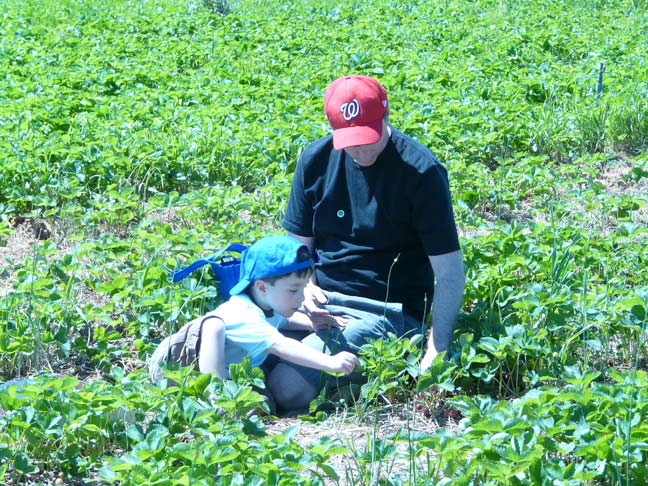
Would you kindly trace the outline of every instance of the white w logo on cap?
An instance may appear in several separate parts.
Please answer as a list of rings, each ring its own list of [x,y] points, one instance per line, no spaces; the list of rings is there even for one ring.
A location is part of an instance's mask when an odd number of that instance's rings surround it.
[[[346,102],[340,106],[340,110],[343,115],[343,117],[347,122],[354,118],[358,116],[360,112],[360,108],[358,100],[354,98],[351,102]]]

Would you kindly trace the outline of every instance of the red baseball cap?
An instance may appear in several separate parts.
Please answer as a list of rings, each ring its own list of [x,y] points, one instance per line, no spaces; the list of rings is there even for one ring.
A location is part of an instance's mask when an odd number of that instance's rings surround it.
[[[378,142],[382,135],[382,117],[388,110],[388,102],[386,90],[373,78],[360,75],[349,75],[338,78],[327,87],[324,99],[324,107],[327,118],[333,130],[333,146],[337,150],[352,146],[372,144]]]

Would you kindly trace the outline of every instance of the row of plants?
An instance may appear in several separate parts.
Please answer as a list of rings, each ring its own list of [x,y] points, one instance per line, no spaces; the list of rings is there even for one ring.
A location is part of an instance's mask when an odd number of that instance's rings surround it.
[[[239,188],[211,188],[184,195],[157,195],[142,206],[132,192],[110,192],[86,212],[83,227],[64,229],[66,242],[75,242],[70,251],[60,252],[54,239],[34,243],[29,259],[7,263],[5,271],[13,288],[0,303],[2,322],[0,369],[6,378],[23,375],[56,358],[80,355],[106,365],[123,354],[121,337],[136,336],[141,358],[149,348],[146,343],[170,332],[173,327],[212,306],[219,297],[212,285],[200,275],[175,286],[170,283],[171,270],[198,256],[212,253],[230,241],[249,243],[268,231],[276,231],[290,181],[286,180],[248,195]],[[644,248],[646,225],[631,219],[645,203],[645,194],[607,194],[599,183],[569,176],[582,170],[582,166],[561,166],[558,176],[551,171],[537,173],[537,167],[520,163],[501,171],[463,174],[483,181],[477,195],[472,187],[455,191],[459,218],[483,233],[462,240],[468,279],[462,328],[480,337],[501,336],[506,327],[520,326],[526,334],[552,333],[551,350],[572,351],[565,340],[583,327],[601,362],[612,357],[624,333],[617,330],[627,319],[619,314],[617,301],[633,300],[632,294],[646,284],[639,269],[646,267]],[[528,206],[523,219],[484,221],[484,212],[519,214],[521,200]],[[641,183],[646,165],[637,161],[625,180],[629,183]],[[586,221],[595,213],[603,218],[597,225]],[[548,191],[555,190],[551,204],[547,205]],[[82,296],[90,294],[96,298],[85,303]],[[516,183],[528,176],[534,183]],[[259,221],[259,226],[250,227],[250,220]],[[132,224],[133,213],[140,222]],[[580,217],[584,224],[573,224]]]
[[[0,263],[0,383],[0,434],[0,476],[15,483],[198,484],[626,484],[646,483],[646,388],[648,287],[645,281],[648,185],[645,50],[645,1],[507,2],[353,2],[339,6],[317,0],[301,2],[231,0],[211,9],[196,1],[36,1],[0,2],[0,251],[31,218],[43,218],[53,231],[49,240],[32,240],[27,257],[5,256]],[[468,278],[464,308],[448,360],[439,359],[420,377],[417,366],[423,338],[374,342],[361,353],[366,382],[346,413],[347,420],[370,420],[387,404],[400,404],[411,422],[391,437],[379,437],[377,420],[365,444],[351,444],[331,434],[326,411],[341,406],[322,394],[304,420],[324,422],[322,438],[305,448],[296,441],[298,426],[273,434],[260,416],[259,371],[236,366],[233,380],[223,382],[185,370],[169,372],[180,387],[165,390],[149,382],[143,364],[159,340],[221,299],[206,272],[172,285],[169,272],[200,255],[210,254],[235,240],[248,244],[279,227],[295,161],[304,144],[326,133],[321,106],[323,87],[343,71],[373,74],[389,88],[393,124],[430,146],[448,168]],[[434,415],[436,408],[450,407],[459,424],[423,434],[415,425],[421,411]],[[340,455],[352,464],[342,469],[330,465]]]
[[[0,455],[3,459],[2,475],[17,478],[44,471],[45,479],[85,477],[89,480],[125,484],[213,484],[216,479],[222,484],[276,484],[279,477],[291,484],[310,484],[327,475],[335,478],[337,473],[326,464],[328,456],[341,451],[332,439],[324,439],[305,452],[291,439],[296,429],[275,435],[265,434],[265,425],[254,412],[267,406],[262,397],[250,387],[262,383],[260,370],[251,370],[248,363],[238,367],[231,380],[223,382],[210,375],[197,376],[188,369],[169,374],[183,386],[165,390],[151,384],[142,372],[126,375],[121,367],[113,367],[105,381],[95,381],[78,390],[80,382],[72,377],[44,377],[17,390],[16,384],[7,388],[0,401],[5,413],[0,419],[3,431]]]
[[[232,2],[229,15],[216,15],[196,0],[179,2],[120,0],[103,9],[92,2],[3,2],[0,44],[2,164],[0,204],[6,214],[56,215],[82,201],[88,204],[105,192],[127,187],[144,200],[157,192],[187,191],[221,181],[251,189],[271,181],[275,175],[290,173],[301,147],[324,133],[321,94],[330,80],[347,71],[376,75],[390,91],[393,123],[432,148],[447,164],[498,164],[501,159],[534,154],[557,160],[576,160],[582,154],[612,150],[634,154],[646,148],[648,97],[643,36],[646,19],[636,1],[618,0],[609,3],[544,1],[540,3],[481,2],[477,5],[460,2],[383,2],[379,5],[355,2],[337,6],[313,0],[296,5],[278,1],[262,5]]]
[[[410,426],[385,439],[371,439],[351,450],[341,440],[324,436],[305,449],[295,443],[296,426],[276,435],[267,433],[265,424],[254,412],[265,407],[262,397],[250,387],[262,384],[261,373],[245,364],[234,368],[233,379],[224,382],[207,375],[197,375],[187,368],[167,375],[182,385],[165,391],[151,384],[142,371],[126,375],[121,368],[112,367],[107,381],[96,381],[78,390],[79,381],[71,377],[40,379],[29,385],[9,387],[0,400],[5,413],[0,419],[4,440],[0,452],[11,477],[24,477],[44,469],[52,477],[83,477],[124,484],[323,484],[327,481],[339,483],[344,475],[329,464],[333,455],[352,454],[360,467],[345,474],[360,484],[515,484],[523,485],[640,484],[646,481],[645,398],[648,378],[643,370],[600,372],[575,365],[563,366],[550,385],[536,387],[509,402],[481,394],[458,395],[449,400],[464,416],[452,431],[442,427],[431,433],[423,433]],[[369,378],[358,406],[366,412],[380,404],[376,399],[396,391],[402,395],[417,390],[425,393],[431,384],[441,383],[433,374],[440,370],[456,379],[467,375],[456,362],[436,361],[432,374],[417,379],[415,368],[418,340],[392,340],[369,347],[361,354]],[[386,474],[391,463],[408,461],[407,474]],[[403,406],[414,417],[412,403],[406,399]],[[412,385],[404,391],[402,378],[408,378]],[[394,446],[405,442],[406,452]],[[640,344],[645,346],[646,327]]]
[[[437,360],[429,372],[418,378],[417,366],[420,342],[397,341],[371,344],[362,357],[368,381],[356,406],[359,417],[386,402],[410,404],[415,393],[421,392],[430,408],[438,398],[427,395],[432,386],[442,391],[444,399],[457,395],[459,404],[483,395],[502,407],[539,390],[555,396],[579,371],[592,378],[587,385],[604,386],[622,370],[645,369],[648,292],[642,273],[634,270],[645,267],[644,247],[646,228],[632,223],[633,210],[611,227],[588,229],[572,225],[577,213],[570,209],[571,220],[555,211],[553,222],[515,221],[481,222],[483,234],[462,240],[468,273],[466,304],[449,361]],[[265,219],[271,228],[280,213],[280,202],[269,196],[264,208],[252,208],[251,198],[237,189],[230,191],[207,190],[186,196],[152,199],[150,216],[128,230],[128,237],[101,235],[79,243],[74,251],[61,256],[52,242],[33,245],[33,256],[8,268],[14,280],[12,292],[2,301],[2,366],[6,379],[54,366],[64,372],[70,362],[115,372],[114,364],[143,361],[160,338],[220,299],[204,274],[177,285],[170,284],[170,271],[195,253],[209,253],[222,243],[207,216],[218,208],[227,208],[233,221],[248,229],[240,213],[251,208],[253,218]],[[60,386],[47,377],[32,392],[12,390],[11,396],[27,396],[0,406],[22,418],[2,422],[9,477],[47,470],[61,471],[68,476],[95,475],[115,448],[124,452],[114,463],[117,472],[103,468],[106,479],[137,482],[155,472],[171,478],[178,459],[161,449],[150,461],[165,462],[164,473],[152,468],[136,469],[144,457],[133,451],[134,442],[117,442],[108,424],[94,423],[93,431],[104,438],[95,451],[70,446],[78,435],[49,446],[61,433],[57,426],[45,434],[30,429],[69,422],[68,414],[108,418],[116,412],[120,426],[127,427],[122,417],[132,417],[136,423],[148,424],[161,392],[139,371],[123,380],[110,375],[77,391],[78,379],[67,379],[61,403],[79,403],[75,410],[56,410],[44,418],[31,397],[43,394],[41,408],[53,406],[44,389]],[[417,475],[426,474],[417,461],[438,438],[436,434],[414,443]],[[95,395],[95,389],[111,396],[107,410],[76,396]],[[611,196],[588,194],[594,205],[584,211],[609,207]],[[471,451],[475,441],[453,430],[460,450]],[[445,476],[455,466],[445,465],[433,454],[429,459]],[[81,303],[80,295],[91,290],[103,304]],[[113,398],[128,382],[135,390],[123,400]],[[203,404],[213,421],[220,423],[212,401]],[[82,466],[67,465],[63,460],[67,450]],[[200,472],[212,478],[220,460]],[[166,222],[161,214],[173,207],[173,223]],[[474,470],[461,469],[448,476],[476,474]],[[200,443],[205,439],[192,435],[181,440]],[[530,475],[519,484],[540,484]],[[517,187],[499,191],[504,200]],[[464,209],[475,220],[480,218],[466,205]],[[645,203],[645,196],[636,196],[633,204]],[[341,454],[339,441],[329,454]],[[98,441],[94,435],[77,440]],[[490,469],[477,469],[490,478]],[[185,396],[182,390],[167,395]],[[595,184],[592,192],[603,195]],[[251,441],[244,434],[238,440]],[[535,459],[547,462],[542,454]]]

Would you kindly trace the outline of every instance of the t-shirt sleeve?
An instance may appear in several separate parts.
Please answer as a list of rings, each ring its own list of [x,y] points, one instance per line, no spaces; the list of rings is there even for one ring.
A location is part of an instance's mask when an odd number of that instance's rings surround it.
[[[313,209],[308,200],[304,180],[304,164],[303,153],[299,160],[294,174],[289,198],[283,220],[282,227],[289,232],[300,236],[309,237],[313,237]]]
[[[418,232],[426,254],[434,256],[452,252],[460,249],[452,204],[447,174],[444,168],[439,165],[434,165],[421,174],[416,188],[412,197],[412,215],[413,223]]]
[[[283,337],[277,328],[282,316],[265,317],[263,313],[246,295],[234,295],[217,309],[217,313],[224,320],[226,328],[225,356],[227,365],[241,362],[245,357],[249,357],[253,366],[259,366],[267,356],[267,350]]]

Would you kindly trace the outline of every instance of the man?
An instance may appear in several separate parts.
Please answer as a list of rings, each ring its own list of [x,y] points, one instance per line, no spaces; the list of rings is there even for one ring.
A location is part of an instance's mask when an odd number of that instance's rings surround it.
[[[329,85],[325,93],[324,108],[333,133],[309,145],[299,158],[283,223],[284,229],[301,241],[315,254],[317,261],[314,281],[307,287],[304,307],[316,332],[304,339],[304,343],[316,349],[335,352],[341,349],[355,351],[369,339],[384,337],[390,332],[401,335],[420,331],[432,304],[432,330],[420,368],[426,370],[436,355],[448,348],[462,300],[465,280],[462,258],[455,224],[446,171],[433,154],[421,144],[389,125],[389,105],[386,91],[374,78],[353,75],[339,78]],[[285,363],[279,363],[269,376],[268,384],[280,407],[286,409],[304,408],[316,396],[323,384],[319,374]]]

